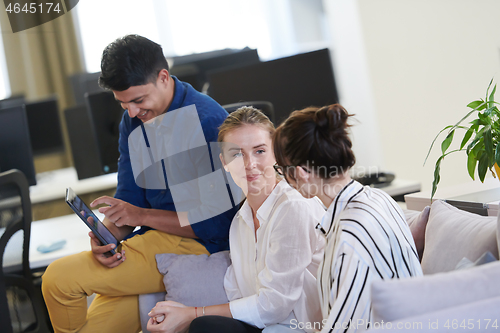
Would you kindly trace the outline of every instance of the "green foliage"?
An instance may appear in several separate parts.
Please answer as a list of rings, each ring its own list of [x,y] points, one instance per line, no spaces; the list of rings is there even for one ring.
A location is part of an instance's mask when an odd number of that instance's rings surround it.
[[[486,98],[473,101],[466,106],[471,109],[460,121],[453,125],[448,125],[438,133],[432,142],[424,162],[425,164],[436,141],[443,132],[447,131],[447,135],[441,144],[441,155],[436,162],[434,172],[431,199],[433,198],[440,180],[440,170],[441,164],[445,157],[452,153],[460,151],[465,151],[467,155],[467,169],[470,176],[474,181],[476,169],[480,180],[483,183],[488,169],[495,175],[492,169],[495,163],[500,164],[500,121],[500,111],[497,106],[499,103],[494,100],[494,95],[496,91],[496,84],[490,92],[493,81],[493,78],[490,82],[486,92]],[[459,149],[448,151],[454,139],[458,134],[458,130],[465,130]],[[475,118],[469,122],[467,126],[461,124],[474,114]]]

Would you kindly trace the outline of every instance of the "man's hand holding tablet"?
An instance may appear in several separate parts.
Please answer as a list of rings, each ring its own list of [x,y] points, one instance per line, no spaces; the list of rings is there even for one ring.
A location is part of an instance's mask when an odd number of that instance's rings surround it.
[[[125,260],[124,251],[117,253],[116,248],[120,242],[116,238],[97,217],[83,201],[75,194],[71,188],[67,188],[66,197],[66,201],[72,209],[92,231],[88,234],[91,238],[91,247],[95,258],[102,264],[110,268],[116,267]]]

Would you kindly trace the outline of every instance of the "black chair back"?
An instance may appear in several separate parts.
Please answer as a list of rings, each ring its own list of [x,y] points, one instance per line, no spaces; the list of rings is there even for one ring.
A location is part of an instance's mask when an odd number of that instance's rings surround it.
[[[0,201],[6,202],[12,205],[19,205],[19,198],[22,211],[22,216],[7,221],[0,229],[0,331],[7,333],[25,332],[36,333],[52,332],[40,289],[35,286],[29,263],[29,247],[32,215],[28,181],[23,173],[18,170],[10,170],[0,174],[0,192],[12,194],[14,188],[18,194],[9,198],[3,197]],[[4,256],[7,245],[19,231],[23,234],[22,246],[18,249],[22,254],[22,262],[4,267]],[[10,245],[9,251],[13,251]]]

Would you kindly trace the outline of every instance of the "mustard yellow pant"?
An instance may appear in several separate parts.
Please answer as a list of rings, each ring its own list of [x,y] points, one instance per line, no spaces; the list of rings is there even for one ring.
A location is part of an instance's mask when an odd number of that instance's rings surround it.
[[[205,247],[193,239],[180,237],[153,230],[122,242],[122,247],[125,251],[126,261],[114,268],[108,268],[100,264],[89,251],[65,257],[53,262],[47,269],[42,278],[42,291],[55,332],[87,332],[91,333],[104,332],[108,333],[117,332],[123,333],[140,331],[140,323],[138,305],[138,295],[164,291],[163,277],[159,272],[156,266],[155,254],[164,253],[187,254],[209,254]],[[87,311],[86,297],[94,293],[98,294]]]

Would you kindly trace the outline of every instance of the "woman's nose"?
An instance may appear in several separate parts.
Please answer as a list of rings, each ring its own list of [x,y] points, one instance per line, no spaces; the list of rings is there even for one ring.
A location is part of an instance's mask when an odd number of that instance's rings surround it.
[[[245,168],[248,169],[249,169],[253,168],[255,163],[255,159],[251,156],[245,156],[244,160],[245,164]]]

